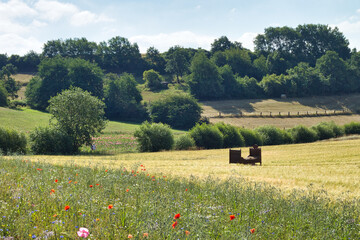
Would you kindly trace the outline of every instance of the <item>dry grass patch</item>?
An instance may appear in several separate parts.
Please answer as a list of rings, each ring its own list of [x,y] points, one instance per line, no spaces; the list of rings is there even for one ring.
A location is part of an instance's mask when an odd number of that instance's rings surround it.
[[[360,121],[360,115],[337,115],[335,116],[329,116],[307,117],[295,117],[289,118],[283,117],[285,118],[275,117],[249,117],[243,118],[239,117],[235,118],[228,117],[218,118],[210,118],[211,123],[223,122],[235,126],[249,128],[254,128],[265,125],[271,125],[280,128],[291,128],[301,124],[310,127],[315,125],[321,122],[327,122],[334,121],[338,125],[343,125],[349,123],[353,121],[358,122]]]
[[[178,151],[154,153],[144,153],[122,154],[110,156],[25,156],[24,158],[34,161],[42,161],[54,164],[68,164],[73,163],[84,166],[103,166],[110,169],[124,167],[130,169],[140,164],[144,164],[148,173],[152,175],[190,178],[192,176],[203,178],[210,176],[221,179],[226,179],[232,176],[241,176],[247,179],[255,181],[266,182],[286,190],[297,189],[308,189],[309,185],[314,189],[324,189],[334,198],[342,196],[360,197],[360,158],[360,139],[355,140],[333,141],[326,141],[304,144],[269,146],[262,147],[263,157],[263,166],[253,166],[229,164],[229,154],[228,149],[192,151]],[[248,148],[243,148],[243,156],[248,155]]]
[[[240,112],[247,113],[262,112],[267,113],[271,112],[276,115],[280,112],[284,113],[292,112],[292,114],[299,112],[312,112],[330,110],[335,111],[349,110],[355,112],[359,110],[360,94],[349,94],[351,95],[331,96],[321,96],[301,98],[275,99],[255,99],[233,100],[211,101],[205,101],[201,102],[204,110],[203,115],[209,117],[218,116],[220,111],[223,114],[239,114]]]

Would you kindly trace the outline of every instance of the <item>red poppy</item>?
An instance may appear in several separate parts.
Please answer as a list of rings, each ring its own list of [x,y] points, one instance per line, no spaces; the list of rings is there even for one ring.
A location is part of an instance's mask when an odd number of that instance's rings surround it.
[[[111,203],[109,206],[108,204],[108,209],[112,209],[113,207],[113,205]]]
[[[105,172],[108,172],[108,170],[105,170]]]
[[[94,187],[92,186],[94,185],[89,185],[90,188]]]
[[[66,205],[64,209],[66,210],[64,211],[66,211],[70,209],[70,206]]]
[[[129,189],[126,189],[126,192],[129,192]]]
[[[235,218],[235,216],[234,215],[230,215],[230,220],[236,219]]]
[[[187,187],[185,190],[186,191],[188,191]]]
[[[70,184],[72,181],[71,179],[68,183]]]
[[[175,213],[174,219],[176,219],[180,218],[180,213],[176,214]]]
[[[42,169],[41,168],[37,168],[38,171],[42,171]]]
[[[101,184],[96,184],[96,186],[99,186]]]
[[[255,228],[251,229],[250,230],[251,234],[255,233]]]
[[[187,229],[185,232],[186,235],[189,235],[190,233]]]
[[[55,183],[59,182],[57,181],[59,180],[55,179]]]
[[[175,230],[176,225],[177,227],[178,222],[176,220],[172,225],[172,226]]]
[[[53,189],[51,189],[51,192],[55,193],[55,190]]]

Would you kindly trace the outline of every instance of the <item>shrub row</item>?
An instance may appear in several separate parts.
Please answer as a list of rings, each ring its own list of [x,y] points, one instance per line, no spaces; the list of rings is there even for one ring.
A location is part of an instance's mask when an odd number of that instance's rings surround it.
[[[310,128],[300,125],[287,130],[280,129],[273,126],[262,126],[255,129],[248,129],[235,127],[228,124],[218,123],[214,125],[205,123],[198,124],[191,129],[188,134],[183,135],[177,138],[173,147],[173,142],[170,129],[167,125],[159,124],[151,124],[146,122],[137,132],[135,136],[138,137],[140,151],[151,151],[168,150],[173,148],[180,150],[192,149],[195,147],[202,149],[212,149],[251,146],[255,144],[260,145],[276,145],[298,143],[306,143],[342,136],[346,134],[360,134],[360,123],[353,122],[340,127],[333,122],[322,122]],[[167,141],[160,140],[161,137],[159,131],[163,135],[167,132]],[[156,142],[157,148],[146,147]]]

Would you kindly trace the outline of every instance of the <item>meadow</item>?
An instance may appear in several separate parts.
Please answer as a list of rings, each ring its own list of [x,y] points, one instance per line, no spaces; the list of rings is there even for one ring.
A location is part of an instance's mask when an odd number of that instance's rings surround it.
[[[0,197],[1,201],[0,214],[0,237],[7,239],[78,239],[82,236],[91,239],[125,239],[129,238],[140,239],[356,239],[360,238],[359,200],[347,199],[332,201],[323,192],[310,189],[304,192],[294,190],[287,197],[278,189],[265,184],[249,182],[238,176],[229,176],[225,181],[220,181],[213,177],[200,178],[192,177],[188,179],[164,176],[153,176],[147,165],[141,161],[129,168],[121,167],[117,169],[102,167],[83,167],[78,165],[75,156],[72,164],[62,166],[40,162],[34,162],[19,158],[0,158]]]

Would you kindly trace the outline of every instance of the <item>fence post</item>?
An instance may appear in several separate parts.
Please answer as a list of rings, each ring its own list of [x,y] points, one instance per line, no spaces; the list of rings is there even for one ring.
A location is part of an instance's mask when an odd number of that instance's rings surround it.
[[[260,116],[262,116],[262,112],[260,112]]]
[[[272,114],[270,111],[270,116],[271,118]]]
[[[281,116],[281,112],[279,112],[279,116]]]
[[[218,116],[221,117],[221,112],[219,112]]]
[[[290,112],[288,112],[288,116],[290,117]]]
[[[299,112],[297,114],[299,117]]]

